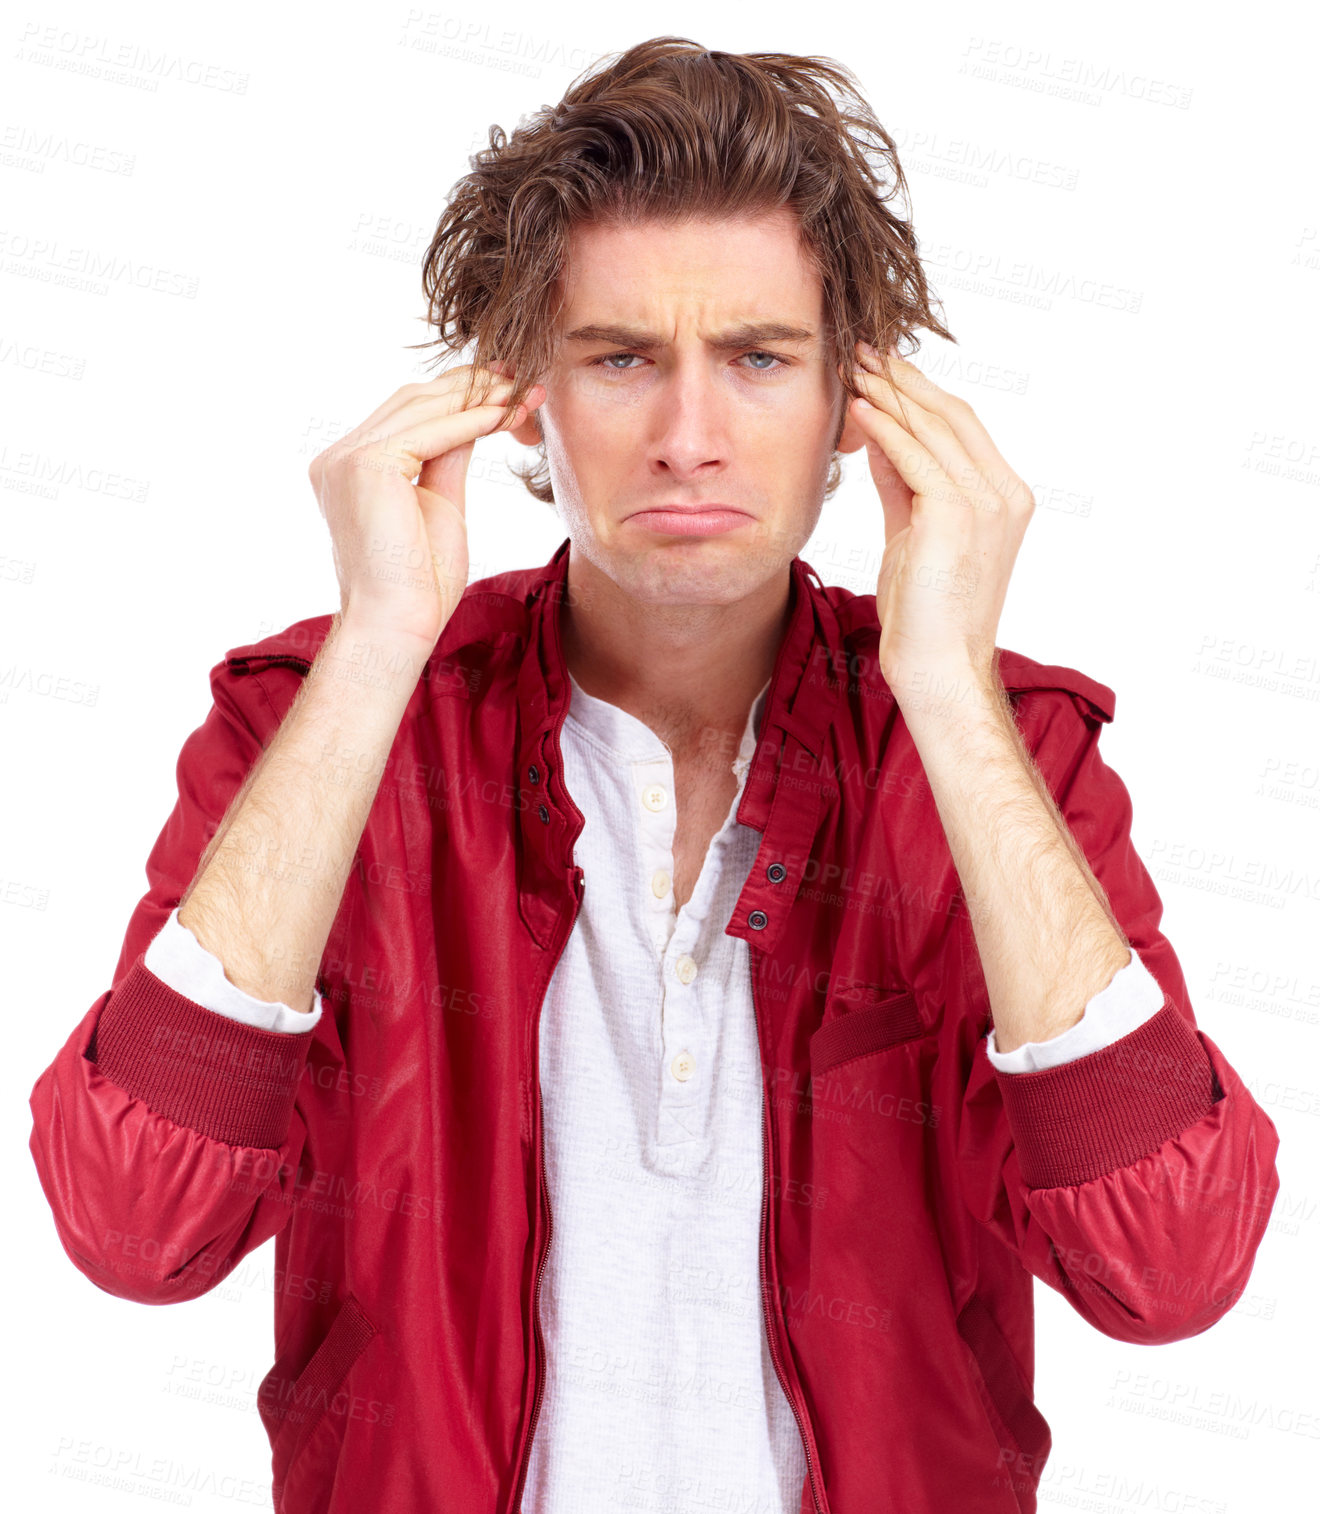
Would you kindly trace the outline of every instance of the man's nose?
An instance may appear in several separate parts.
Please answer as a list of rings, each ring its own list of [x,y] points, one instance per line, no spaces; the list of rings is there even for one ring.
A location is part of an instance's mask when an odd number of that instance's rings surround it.
[[[655,419],[653,462],[678,476],[687,476],[712,463],[723,463],[727,457],[730,397],[725,376],[705,360],[677,361],[665,375],[653,394],[658,413]]]

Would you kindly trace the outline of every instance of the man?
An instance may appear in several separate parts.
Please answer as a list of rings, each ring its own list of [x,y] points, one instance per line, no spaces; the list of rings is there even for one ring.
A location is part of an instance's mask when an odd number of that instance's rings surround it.
[[[847,148],[869,118],[800,109],[840,77],[817,60],[705,53],[681,38],[635,47],[475,165],[427,255],[433,317],[477,342],[477,364],[397,394],[311,468],[340,574],[341,609],[231,653],[211,672],[215,708],[179,754],[179,801],[155,848],[115,976],[33,1091],[33,1150],[67,1253],[99,1287],[150,1303],[195,1298],[273,1234],[279,1273],[314,1285],[277,1294],[277,1358],[260,1392],[280,1513],[493,1509],[1030,1510],[1051,1439],[1031,1394],[1033,1275],[1114,1338],[1156,1344],[1206,1330],[1241,1294],[1277,1191],[1275,1128],[1194,1017],[1151,881],[1131,845],[1129,796],[1096,747],[1113,692],[1082,674],[998,650],[995,631],[1033,502],[972,411],[887,350],[839,340],[845,330],[887,339],[933,323],[911,240]],[[504,426],[543,457],[567,536],[548,564],[468,583],[463,478],[475,438]],[[801,558],[843,453],[865,447],[883,512],[885,551],[875,599],[822,585]]]

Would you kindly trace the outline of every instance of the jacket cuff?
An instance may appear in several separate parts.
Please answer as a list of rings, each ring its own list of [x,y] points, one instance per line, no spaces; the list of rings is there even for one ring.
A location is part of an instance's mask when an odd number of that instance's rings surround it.
[[[277,1149],[285,1141],[313,1033],[288,1034],[245,1025],[198,1004],[170,988],[146,968],[141,954],[105,1003],[84,1054],[104,1076],[159,1115],[217,1141],[236,1146]]]
[[[1024,1183],[1029,1189],[1073,1185],[1092,1180],[1154,1153],[1164,1142],[1202,1118],[1223,1095],[1212,1063],[1193,1025],[1166,994],[1162,1008],[1136,1029],[1109,1045],[1056,1067],[1025,1073],[995,1071]]]

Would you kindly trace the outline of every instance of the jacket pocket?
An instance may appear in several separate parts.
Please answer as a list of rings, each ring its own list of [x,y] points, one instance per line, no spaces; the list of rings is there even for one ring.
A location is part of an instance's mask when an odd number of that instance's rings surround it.
[[[378,1330],[351,1293],[343,1300],[319,1346],[301,1370],[292,1377],[285,1362],[277,1361],[260,1384],[258,1396],[268,1428],[278,1424],[272,1442],[272,1465],[276,1508],[291,1465],[312,1435],[324,1421],[345,1378]]]
[[[1034,1403],[1030,1387],[989,1307],[979,1295],[973,1294],[956,1319],[956,1327],[966,1347],[970,1372],[1000,1447],[996,1473],[1011,1487],[1022,1511],[1035,1510],[1037,1485],[1051,1449],[1051,1429]]]
[[[915,994],[910,990],[901,990],[891,994],[869,1007],[848,1010],[829,1019],[812,1034],[809,1045],[811,1072],[813,1078],[858,1059],[920,1037],[928,1029],[919,1011]]]

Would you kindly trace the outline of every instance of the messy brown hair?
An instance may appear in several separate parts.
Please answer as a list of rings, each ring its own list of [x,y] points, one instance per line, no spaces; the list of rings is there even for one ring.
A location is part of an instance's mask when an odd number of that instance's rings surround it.
[[[911,224],[900,212],[910,197],[894,142],[872,113],[850,71],[826,57],[707,50],[687,38],[660,35],[602,60],[572,83],[561,101],[524,118],[510,137],[492,124],[487,146],[470,157],[471,171],[452,188],[423,262],[426,321],[440,334],[426,345],[452,351],[474,343],[464,405],[490,392],[479,372],[495,359],[512,364],[514,386],[505,403],[508,418],[554,361],[569,233],[579,223],[630,224],[651,219],[671,223],[699,216],[753,216],[787,207],[797,218],[804,252],[822,279],[832,367],[847,358],[843,388],[856,397],[851,361],[858,338],[876,346],[887,374],[890,343],[915,351],[914,332],[921,327],[956,342],[935,314]],[[538,500],[554,502],[543,443],[537,464],[512,470]],[[825,497],[841,482],[840,453],[831,460]]]

